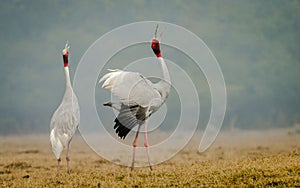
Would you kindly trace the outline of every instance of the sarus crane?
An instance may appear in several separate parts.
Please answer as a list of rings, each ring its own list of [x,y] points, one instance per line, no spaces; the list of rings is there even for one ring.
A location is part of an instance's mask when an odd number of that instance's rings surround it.
[[[114,121],[115,123],[114,127],[115,131],[121,139],[124,139],[131,130],[136,126],[138,126],[133,144],[133,148],[131,170],[134,170],[135,152],[138,137],[141,126],[144,126],[144,144],[147,154],[149,166],[152,171],[152,168],[149,151],[149,146],[147,134],[147,119],[162,106],[168,97],[171,85],[169,72],[160,50],[160,42],[156,35],[158,27],[157,25],[155,32],[155,36],[151,43],[151,47],[160,63],[162,71],[163,77],[158,83],[153,83],[141,74],[136,72],[129,72],[121,70],[111,70],[100,79],[99,83],[103,82],[102,87],[110,91],[114,95],[118,97],[120,101],[119,103],[109,102],[104,104],[104,106],[109,106],[120,112]]]
[[[76,96],[72,88],[70,78],[68,65],[69,47],[68,43],[66,43],[65,47],[62,51],[65,76],[66,81],[65,92],[64,96],[61,103],[54,113],[51,119],[50,127],[51,131],[50,136],[50,141],[52,146],[52,150],[58,162],[58,174],[60,170],[61,154],[63,149],[67,147],[66,155],[67,167],[67,172],[70,173],[70,143],[75,133],[80,121],[80,111],[78,101]]]

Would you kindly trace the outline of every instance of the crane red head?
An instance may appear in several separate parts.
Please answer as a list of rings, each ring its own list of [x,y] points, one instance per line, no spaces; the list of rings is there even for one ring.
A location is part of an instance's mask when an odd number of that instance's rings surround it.
[[[70,45],[69,47],[68,42],[66,42],[65,47],[62,51],[64,66],[64,67],[68,67],[68,59],[69,51]]]
[[[157,34],[158,24],[155,31],[155,37],[156,38],[152,39],[151,47],[153,51],[157,57],[158,58],[162,57],[162,55],[160,49],[160,44],[158,39],[157,38]]]
[[[152,39],[151,47],[153,51],[158,58],[161,57],[162,57],[162,55],[160,49],[160,44],[158,40],[156,39]]]

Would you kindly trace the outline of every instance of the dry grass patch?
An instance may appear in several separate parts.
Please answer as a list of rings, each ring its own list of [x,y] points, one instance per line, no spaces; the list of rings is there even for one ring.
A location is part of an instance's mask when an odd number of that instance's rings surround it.
[[[193,140],[186,148],[170,160],[155,166],[153,172],[146,168],[136,168],[132,173],[128,167],[116,165],[98,156],[86,145],[79,135],[76,136],[72,144],[71,159],[71,174],[66,174],[66,163],[64,159],[62,162],[62,170],[60,175],[57,174],[56,167],[56,162],[50,148],[48,136],[0,137],[1,150],[0,151],[0,187],[200,187],[226,187],[230,186],[237,187],[270,187],[274,186],[293,187],[300,186],[300,139],[298,135],[291,135],[286,131],[273,133],[267,132],[254,132],[222,133],[210,149],[203,153],[197,152],[197,140]]]

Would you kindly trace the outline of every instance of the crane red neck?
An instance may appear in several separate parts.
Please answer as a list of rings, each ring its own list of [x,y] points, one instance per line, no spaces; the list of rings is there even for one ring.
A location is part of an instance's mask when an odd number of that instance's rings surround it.
[[[64,67],[68,67],[68,54],[70,53],[66,52],[67,53],[63,54]]]

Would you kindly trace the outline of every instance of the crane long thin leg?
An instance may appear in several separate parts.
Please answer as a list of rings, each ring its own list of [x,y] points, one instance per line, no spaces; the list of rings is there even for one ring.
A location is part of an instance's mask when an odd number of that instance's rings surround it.
[[[61,159],[60,158],[56,161],[58,161],[58,170],[57,168],[58,171],[58,175],[60,172],[60,165]]]
[[[147,134],[147,123],[145,123],[144,128],[144,132],[145,130],[144,135],[144,145],[146,149],[148,160],[149,166],[151,171],[152,169],[152,167],[150,157],[149,146]]]
[[[70,154],[69,156],[70,143],[71,139],[68,143],[67,148],[66,155],[67,167],[67,171],[69,175],[70,173]]]
[[[137,130],[135,138],[133,143],[133,147],[132,160],[131,170],[135,169],[134,168],[135,156],[135,151],[137,144],[138,137],[141,125],[138,125],[138,130]]]

